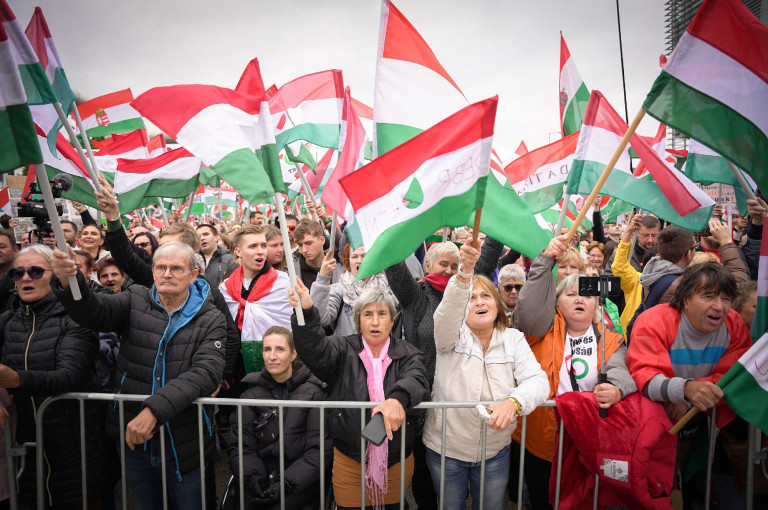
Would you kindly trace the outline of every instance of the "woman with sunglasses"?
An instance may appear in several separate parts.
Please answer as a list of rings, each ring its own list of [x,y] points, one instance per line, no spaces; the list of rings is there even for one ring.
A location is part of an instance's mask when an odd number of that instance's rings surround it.
[[[515,312],[520,292],[525,283],[526,277],[525,271],[521,266],[514,264],[508,264],[499,269],[498,280],[498,287],[501,298],[504,305],[504,312],[507,316],[510,322],[510,327],[517,328],[517,317]]]
[[[148,232],[141,232],[134,237],[132,241],[133,244],[144,250],[151,256],[153,256],[154,252],[159,246],[158,242],[154,235]]]
[[[17,443],[34,442],[38,408],[47,397],[74,391],[94,391],[93,378],[94,365],[99,346],[96,333],[78,325],[70,318],[52,292],[50,285],[52,251],[47,246],[35,244],[20,251],[7,275],[15,283],[18,293],[11,310],[0,315],[0,387],[9,389],[14,398],[18,413]],[[80,425],[78,403],[74,400],[62,400],[48,407],[43,418],[45,496],[47,506],[81,505]],[[97,402],[87,402],[85,407],[86,471],[88,494],[92,497],[88,504],[97,504],[106,485],[113,449],[108,447],[103,434],[105,405]],[[26,467],[19,483],[22,506],[34,506],[36,502],[36,474],[35,452],[31,448],[26,457]]]

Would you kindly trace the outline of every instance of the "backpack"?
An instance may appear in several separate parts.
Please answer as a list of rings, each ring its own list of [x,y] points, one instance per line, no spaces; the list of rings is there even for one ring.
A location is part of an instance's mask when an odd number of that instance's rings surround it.
[[[628,347],[629,345],[631,332],[635,321],[642,312],[658,304],[661,298],[671,285],[680,275],[678,274],[668,274],[661,277],[657,282],[653,284],[649,293],[644,298],[636,310],[632,318],[626,328],[626,341]],[[646,294],[644,290],[642,294]]]

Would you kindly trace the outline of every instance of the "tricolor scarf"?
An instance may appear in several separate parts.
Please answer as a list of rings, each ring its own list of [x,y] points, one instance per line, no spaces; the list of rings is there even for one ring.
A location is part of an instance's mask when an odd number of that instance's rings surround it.
[[[431,273],[426,276],[426,281],[430,284],[437,290],[442,293],[444,293],[448,282],[450,279],[450,275],[442,274]]]
[[[277,271],[270,267],[267,272],[258,277],[246,300],[241,297],[243,282],[243,266],[239,266],[225,282],[225,287],[230,296],[239,303],[238,312],[236,317],[238,329],[242,331],[243,325],[243,319],[246,302],[254,302],[259,300],[270,292],[277,278]]]
[[[388,438],[379,447],[369,443],[367,453],[366,486],[370,492],[373,505],[376,509],[383,508],[384,497],[388,490]],[[363,338],[363,349],[359,354],[367,373],[367,380],[370,402],[383,402],[385,398],[383,386],[384,373],[393,360],[388,356],[389,338],[381,350],[378,358],[374,358],[367,341]]]
[[[339,282],[342,293],[342,299],[345,304],[353,307],[356,299],[368,288],[379,288],[389,292],[388,282],[384,273],[378,273],[370,277],[367,282],[362,280],[356,281],[351,272],[345,271],[340,277]]]

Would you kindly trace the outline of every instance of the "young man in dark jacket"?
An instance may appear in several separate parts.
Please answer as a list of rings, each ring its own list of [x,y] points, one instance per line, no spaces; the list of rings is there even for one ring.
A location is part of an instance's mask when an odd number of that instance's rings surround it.
[[[118,425],[118,407],[111,409],[106,432],[122,446],[123,439],[129,450],[125,450],[126,477],[140,508],[161,508],[163,503],[162,468],[166,473],[170,506],[178,508],[198,508],[202,507],[197,409],[191,404],[195,399],[213,394],[219,386],[225,363],[222,341],[226,330],[224,316],[213,304],[208,283],[197,277],[198,271],[193,261],[194,251],[185,244],[174,242],[163,245],[155,252],[153,265],[154,283],[151,289],[137,285],[117,295],[99,295],[91,292],[72,259],[57,250],[52,263],[54,275],[51,286],[66,310],[77,323],[99,331],[117,331],[122,339],[114,380],[121,394],[151,395],[142,402],[126,402],[124,406],[126,428],[124,436]],[[209,411],[204,411],[207,429],[202,440],[206,462],[215,451]],[[74,301],[67,278],[76,274],[83,299]],[[157,436],[159,427],[165,427],[165,466],[161,465],[161,438]]]
[[[234,257],[226,248],[218,244],[220,238],[219,233],[215,226],[208,224],[202,224],[197,227],[196,231],[200,241],[200,253],[205,262],[205,272],[204,277],[213,288],[218,288],[221,283],[238,267],[234,262]]]

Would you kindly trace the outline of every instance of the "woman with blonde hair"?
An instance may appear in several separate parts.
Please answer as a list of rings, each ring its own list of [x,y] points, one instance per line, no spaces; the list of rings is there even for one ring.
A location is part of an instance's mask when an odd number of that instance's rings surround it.
[[[472,496],[473,509],[479,509],[482,462],[485,458],[484,508],[492,509],[501,508],[509,474],[511,432],[518,416],[530,413],[546,399],[549,384],[545,375],[521,332],[508,327],[509,322],[499,293],[487,277],[472,274],[480,251],[469,243],[460,247],[461,269],[449,281],[434,317],[437,356],[432,401],[496,401],[487,408],[489,415],[485,451],[480,451],[483,416],[474,409],[452,409],[444,423],[442,414],[448,410],[433,409],[428,412],[422,438],[427,449],[427,461],[435,489],[439,495],[441,475],[444,480],[443,509],[465,509],[468,482]],[[444,470],[440,451],[445,447]],[[442,431],[443,422],[447,430]]]

